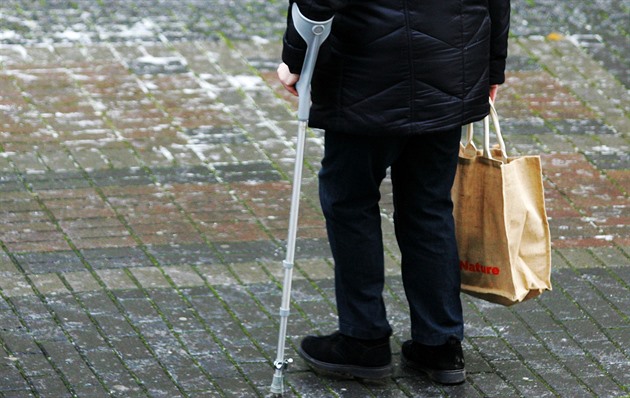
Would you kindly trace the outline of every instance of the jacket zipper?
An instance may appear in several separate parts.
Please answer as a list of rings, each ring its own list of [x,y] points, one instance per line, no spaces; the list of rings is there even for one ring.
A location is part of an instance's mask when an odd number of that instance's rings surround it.
[[[409,9],[408,4],[408,0],[402,0],[403,4],[405,21],[405,26],[407,37],[407,60],[409,69],[410,77],[411,85],[410,83],[409,104],[409,125],[411,130],[412,122],[414,118],[415,112],[414,108],[415,88],[415,75],[413,57],[413,36],[410,21]]]

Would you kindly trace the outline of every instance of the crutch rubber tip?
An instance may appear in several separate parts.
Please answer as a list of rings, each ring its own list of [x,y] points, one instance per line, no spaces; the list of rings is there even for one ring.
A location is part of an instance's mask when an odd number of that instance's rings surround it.
[[[283,375],[274,375],[272,383],[270,389],[271,393],[277,395],[282,395],[284,392],[283,379]]]

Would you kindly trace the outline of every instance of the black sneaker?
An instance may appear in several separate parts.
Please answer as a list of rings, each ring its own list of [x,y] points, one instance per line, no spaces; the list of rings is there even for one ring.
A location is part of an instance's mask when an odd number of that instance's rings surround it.
[[[413,369],[421,371],[427,374],[430,379],[436,382],[449,385],[454,384],[460,384],[464,382],[466,377],[464,359],[462,347],[460,341],[454,337],[450,337],[446,344],[438,346],[427,346],[410,340],[405,342],[402,347],[402,360],[403,364]]]
[[[376,340],[362,340],[343,335],[339,331],[327,336],[308,336],[304,338],[298,351],[301,357],[311,366],[317,370],[342,376],[350,376],[365,379],[381,379],[392,375],[391,354],[389,337]]]

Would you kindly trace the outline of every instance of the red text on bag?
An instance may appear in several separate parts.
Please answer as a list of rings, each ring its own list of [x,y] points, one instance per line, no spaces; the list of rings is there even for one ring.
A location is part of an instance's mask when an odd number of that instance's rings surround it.
[[[482,273],[495,275],[499,275],[500,271],[499,267],[489,266],[485,266],[479,263],[474,263],[474,264],[464,260],[460,260],[460,269],[465,271]]]

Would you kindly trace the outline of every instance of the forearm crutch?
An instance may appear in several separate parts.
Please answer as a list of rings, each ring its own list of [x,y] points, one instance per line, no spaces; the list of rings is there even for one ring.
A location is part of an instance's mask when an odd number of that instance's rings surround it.
[[[284,276],[282,300],[279,313],[280,317],[280,324],[277,349],[277,357],[274,363],[275,372],[270,390],[274,394],[284,394],[284,388],[283,380],[284,372],[288,365],[293,360],[284,358],[287,322],[290,311],[290,300],[297,231],[299,205],[306,131],[310,110],[310,84],[320,46],[327,38],[331,30],[332,18],[326,21],[320,22],[311,20],[303,16],[294,2],[291,10],[293,23],[296,29],[307,45],[307,50],[302,70],[296,86],[299,95],[298,110],[298,132],[291,201],[286,256],[283,262]]]

